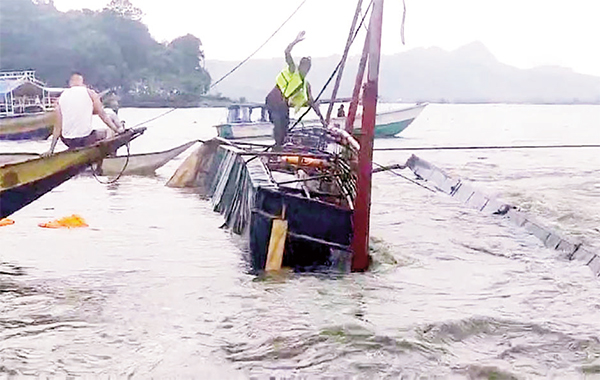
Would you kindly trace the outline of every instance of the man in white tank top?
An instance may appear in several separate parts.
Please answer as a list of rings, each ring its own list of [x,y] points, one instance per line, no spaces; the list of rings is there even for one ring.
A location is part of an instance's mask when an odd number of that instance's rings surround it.
[[[64,91],[58,99],[58,103],[55,109],[56,117],[50,149],[45,155],[52,154],[59,138],[66,145],[70,148],[75,148],[90,145],[107,137],[106,131],[92,129],[92,115],[96,113],[109,128],[118,133],[122,130],[121,126],[114,123],[104,110],[98,94],[85,86],[83,76],[79,73],[73,73],[70,78],[69,83],[69,88]]]

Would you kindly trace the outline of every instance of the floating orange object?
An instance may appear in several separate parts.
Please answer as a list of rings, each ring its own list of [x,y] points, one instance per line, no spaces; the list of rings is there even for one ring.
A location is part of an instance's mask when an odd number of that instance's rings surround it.
[[[7,218],[2,218],[4,219],[0,219],[0,227],[15,224],[15,221],[12,220]]]
[[[45,223],[40,223],[39,226],[45,228],[71,228],[88,227],[84,219],[80,215],[73,214],[73,215]]]

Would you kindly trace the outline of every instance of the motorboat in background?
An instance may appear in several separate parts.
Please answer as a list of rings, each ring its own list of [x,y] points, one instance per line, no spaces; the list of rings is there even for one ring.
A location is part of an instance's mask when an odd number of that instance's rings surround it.
[[[267,112],[264,104],[238,104],[229,106],[228,111],[227,122],[216,126],[218,136],[227,139],[233,140],[237,139],[268,138],[272,136],[273,125],[268,119]],[[378,112],[376,117],[375,136],[377,138],[393,137],[399,134],[409,126],[421,113],[428,103],[418,104],[394,110],[382,112]],[[330,124],[343,127],[346,121],[345,117],[337,117],[331,119]],[[355,133],[359,133],[361,126],[361,116],[357,115],[354,125]],[[304,125],[309,126],[320,124],[319,120],[308,120],[302,122]],[[255,112],[258,108],[261,112]],[[256,115],[260,114],[259,118],[252,114]],[[292,119],[291,124],[295,123]]]

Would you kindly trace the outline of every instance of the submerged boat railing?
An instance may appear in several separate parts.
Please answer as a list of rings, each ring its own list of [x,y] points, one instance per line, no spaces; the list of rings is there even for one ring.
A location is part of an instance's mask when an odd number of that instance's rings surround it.
[[[488,196],[477,190],[470,184],[460,179],[452,178],[443,171],[432,164],[412,154],[405,165],[412,170],[415,175],[434,185],[437,190],[448,195],[469,207],[491,215],[501,216],[507,218],[513,223],[527,231],[542,241],[545,247],[561,252],[563,257],[569,260],[579,260],[589,267],[596,276],[600,276],[600,257],[596,254],[583,247],[581,243],[573,243],[539,222],[525,212],[512,205],[506,203],[499,199]]]

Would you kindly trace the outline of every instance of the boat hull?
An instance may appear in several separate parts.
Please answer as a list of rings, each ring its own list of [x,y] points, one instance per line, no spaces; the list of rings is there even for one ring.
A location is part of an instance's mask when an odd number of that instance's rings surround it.
[[[48,113],[29,115],[23,115],[12,117],[7,117],[0,119],[0,140],[45,140],[51,135],[54,123],[54,114],[50,112],[46,112]]]
[[[6,217],[26,206],[51,190],[87,168],[91,163],[100,161],[103,157],[114,152],[121,146],[143,133],[144,128],[125,132],[111,139],[105,140],[88,147],[60,152],[45,158],[41,157],[15,163],[7,164],[0,166],[0,218]]]
[[[214,145],[213,150],[202,147],[186,160],[190,160],[190,165],[184,162],[169,182],[168,186],[196,186],[202,195],[211,199],[215,210],[223,215],[227,227],[237,234],[244,236],[248,244],[251,265],[253,270],[259,272],[264,270],[273,227],[273,221],[283,217],[288,223],[282,265],[298,271],[311,270],[315,268],[346,265],[350,255],[350,245],[352,234],[352,211],[314,199],[309,199],[297,194],[291,189],[284,190],[273,182],[266,166],[260,159],[246,159],[242,151],[225,143]]]
[[[271,137],[273,126],[270,122],[257,122],[255,123],[236,123],[224,124],[216,126],[218,136],[227,139],[246,139]]]
[[[251,214],[249,241],[253,268],[260,271],[265,268],[274,220],[279,219],[285,209],[285,219],[288,224],[288,231],[285,243],[282,266],[304,271],[336,265],[334,251],[350,252],[350,245],[352,234],[352,212],[332,205],[274,189],[264,188],[259,188],[256,192],[253,209]]]
[[[394,111],[382,112],[378,113],[376,116],[375,137],[377,138],[394,137],[406,129],[419,115],[427,105],[426,103]],[[361,129],[362,119],[357,116],[354,133],[359,134]],[[345,119],[335,119],[343,126],[345,122]]]
[[[198,141],[192,141],[166,151],[130,155],[129,158],[125,156],[108,157],[103,159],[100,169],[97,173],[104,175],[142,175],[153,174],[159,168],[182,153]],[[41,157],[36,153],[0,153],[0,165],[25,161]]]
[[[192,141],[187,143],[166,151],[140,154],[134,154],[127,156],[108,157],[103,160],[100,171],[101,175],[147,175],[152,174],[158,169],[182,153],[196,143],[196,141]]]

